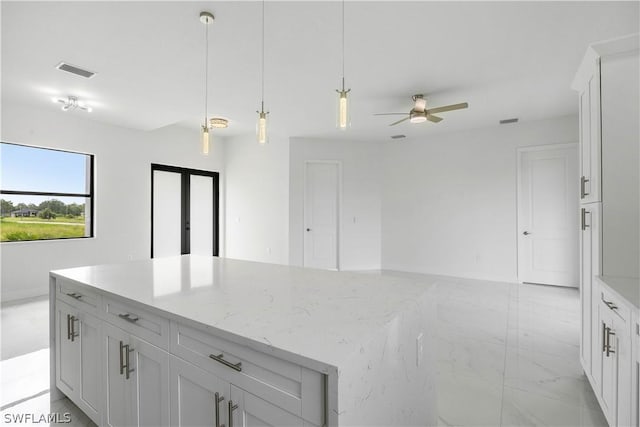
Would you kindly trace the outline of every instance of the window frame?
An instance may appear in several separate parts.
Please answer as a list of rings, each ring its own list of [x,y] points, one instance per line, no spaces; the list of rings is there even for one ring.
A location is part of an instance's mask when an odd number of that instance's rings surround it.
[[[10,243],[50,241],[95,238],[95,220],[95,155],[88,153],[47,147],[43,147],[4,141],[0,141],[0,144],[12,145],[36,149],[76,154],[88,157],[90,170],[88,171],[89,179],[89,193],[76,193],[58,192],[36,191],[10,190],[5,190],[0,187],[0,195],[12,195],[41,196],[60,197],[81,197],[87,199],[90,204],[89,227],[89,234],[81,237],[62,237],[43,239],[4,241],[0,242],[1,244]],[[87,218],[85,218],[85,234],[87,234]]]

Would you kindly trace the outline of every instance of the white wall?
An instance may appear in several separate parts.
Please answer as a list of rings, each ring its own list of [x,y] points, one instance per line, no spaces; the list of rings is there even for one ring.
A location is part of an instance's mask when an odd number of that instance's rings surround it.
[[[95,154],[95,238],[31,242],[10,242],[1,244],[1,300],[6,301],[48,293],[48,274],[49,270],[92,264],[118,262],[134,259],[148,258],[150,254],[150,163],[159,163],[222,172],[223,144],[215,143],[208,158],[199,153],[199,129],[192,130],[180,127],[169,127],[151,132],[143,132],[101,124],[83,116],[84,112],[65,113],[58,110],[41,110],[14,105],[2,105],[2,141]],[[224,190],[221,190],[221,231],[224,231]],[[225,189],[223,180],[220,188]],[[220,239],[224,243],[224,233]]]
[[[376,143],[368,143],[348,141],[333,141],[304,138],[291,138],[290,151],[290,197],[289,262],[293,265],[303,265],[304,227],[304,165],[306,160],[338,160],[341,164],[342,174],[340,210],[340,227],[339,265],[341,270],[357,270],[380,269],[381,255],[380,243],[381,239],[381,194],[380,190],[382,166],[381,161],[382,144]]]
[[[384,166],[382,216],[382,268],[387,269],[505,281],[517,281],[516,188],[516,147],[571,142],[578,142],[578,128],[577,117],[569,116],[550,120],[498,126],[490,128],[432,136],[417,140],[385,143],[383,152]]]
[[[254,135],[228,138],[225,143],[226,201],[226,243],[226,256],[232,258],[282,264],[288,264],[288,229],[289,143],[288,138],[271,134],[269,143],[262,146],[257,143]]]

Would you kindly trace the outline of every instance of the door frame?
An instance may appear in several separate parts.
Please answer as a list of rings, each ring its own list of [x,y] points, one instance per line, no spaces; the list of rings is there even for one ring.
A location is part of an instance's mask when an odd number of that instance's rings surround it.
[[[150,258],[154,257],[153,249],[154,245],[154,171],[161,171],[181,174],[181,254],[186,254],[190,253],[190,234],[186,232],[190,215],[190,175],[196,175],[210,177],[212,178],[213,200],[213,225],[212,230],[213,256],[219,256],[219,218],[220,214],[219,209],[219,172],[201,170],[151,163],[151,233]]]
[[[522,198],[523,196],[520,191],[521,185],[521,166],[523,153],[533,152],[537,151],[556,150],[571,148],[575,147],[577,154],[578,142],[572,142],[570,143],[550,144],[530,146],[518,147],[516,149],[516,212],[515,244],[516,250],[516,269],[517,281],[521,284],[526,283],[521,280],[521,273],[523,269],[522,264],[523,261],[519,246],[520,232],[520,221],[519,210],[523,203]],[[578,162],[580,160],[578,156]]]
[[[341,271],[341,241],[342,223],[341,219],[342,211],[342,183],[343,179],[342,172],[342,161],[338,160],[304,160],[303,185],[302,221],[302,264],[305,268],[305,244],[306,234],[305,230],[306,226],[305,222],[306,218],[305,212],[307,204],[307,171],[310,164],[335,164],[337,168],[338,177],[337,175],[336,214],[336,270]]]

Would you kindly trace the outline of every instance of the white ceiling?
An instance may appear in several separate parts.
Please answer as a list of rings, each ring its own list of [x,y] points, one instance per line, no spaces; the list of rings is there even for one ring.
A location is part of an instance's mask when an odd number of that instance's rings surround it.
[[[382,140],[401,133],[410,137],[495,125],[499,119],[517,117],[524,121],[577,113],[577,100],[569,86],[588,44],[639,31],[639,1],[628,2],[382,2],[346,1],[346,83],[351,89],[352,127],[346,135],[335,130],[335,103],[341,74],[340,1],[266,2],[265,102],[273,132],[287,136],[343,137],[360,140]],[[230,125],[223,135],[252,134],[260,98],[260,2],[165,2],[44,2],[2,1],[2,104],[19,103],[57,110],[61,108],[49,99],[56,95],[75,95],[94,106],[94,112],[73,111],[68,113],[111,124],[147,131],[174,124],[198,128],[204,114],[204,26],[199,20],[200,10],[212,11],[216,18],[210,29],[209,115],[229,118]],[[409,111],[413,93],[424,93],[430,106],[468,101],[469,109],[441,114],[446,120],[438,124],[388,126],[396,117],[373,117],[376,112]],[[99,73],[88,80],[54,69],[61,60]]]

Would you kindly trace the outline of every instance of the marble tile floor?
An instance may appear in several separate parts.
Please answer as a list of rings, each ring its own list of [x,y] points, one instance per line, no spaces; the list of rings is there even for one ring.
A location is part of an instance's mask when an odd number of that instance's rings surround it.
[[[383,275],[399,275],[419,281],[437,282],[438,306],[438,406],[439,426],[606,426],[606,422],[579,364],[579,298],[577,289],[483,281],[397,272],[383,271]],[[58,424],[69,426],[94,426],[92,422],[67,399],[50,404],[48,388],[48,306],[45,297],[1,306],[2,329],[0,375],[1,423],[14,424],[16,414],[32,414],[32,420],[43,414],[58,414],[60,421],[65,421],[66,413],[72,422]],[[43,426],[48,424],[39,420],[31,425]],[[18,425],[30,425],[24,421]]]

